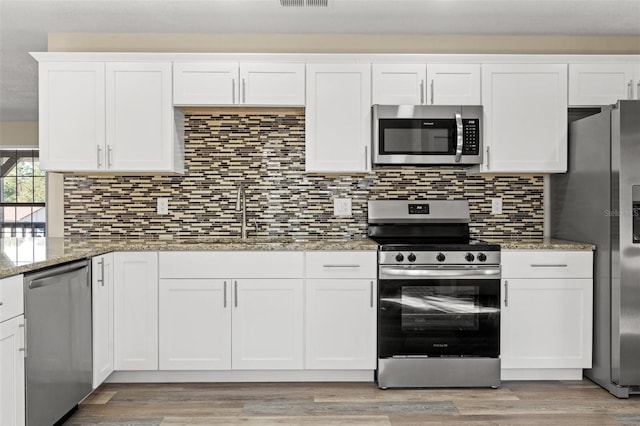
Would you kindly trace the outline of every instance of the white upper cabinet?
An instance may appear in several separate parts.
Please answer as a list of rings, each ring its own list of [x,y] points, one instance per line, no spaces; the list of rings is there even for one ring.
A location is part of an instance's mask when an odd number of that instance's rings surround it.
[[[369,172],[371,165],[369,149],[371,141],[371,72],[369,64],[307,64],[307,100],[305,112],[306,172],[350,173],[360,173]]]
[[[592,105],[602,105],[615,104],[617,100],[638,99],[640,84],[640,75],[634,72],[637,67],[632,64],[569,64],[569,105],[573,106]]]
[[[41,169],[48,171],[71,172],[132,172],[183,173],[181,122],[176,126],[174,113],[172,103],[171,63],[156,62],[41,62],[39,70],[39,146],[41,154]]]
[[[426,66],[423,64],[372,64],[372,104],[395,105],[420,105],[425,103],[425,94]]]
[[[107,144],[106,163],[107,169],[127,171],[149,171],[172,170],[174,156],[173,145],[174,134],[173,109],[171,99],[171,63],[157,63],[117,62],[106,64],[106,140]]]
[[[436,105],[481,105],[481,69],[479,64],[435,64],[431,65],[427,65],[427,83],[426,88],[427,92],[426,103]]]
[[[174,104],[187,106],[228,105],[280,105],[303,106],[305,102],[304,89],[305,63],[240,63],[236,62],[224,63],[191,63],[175,62],[173,66],[174,78]]]
[[[483,65],[482,84],[484,115],[484,136],[485,156],[480,171],[491,173],[544,173],[565,172],[567,168],[567,66],[552,64],[497,64],[495,65]]]
[[[105,64],[101,62],[40,62],[39,67],[39,136],[40,166],[42,170],[61,171],[91,171],[104,169],[105,161]]]
[[[372,64],[372,104],[385,104],[432,105],[481,105],[481,91],[480,64],[438,64],[426,65],[420,64]]]

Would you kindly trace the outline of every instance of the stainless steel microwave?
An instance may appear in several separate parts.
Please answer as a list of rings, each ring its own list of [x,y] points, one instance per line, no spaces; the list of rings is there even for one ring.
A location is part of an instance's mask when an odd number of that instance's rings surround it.
[[[441,106],[409,105],[374,105],[372,113],[373,121],[373,145],[372,149],[373,165],[417,165],[440,164],[465,165],[480,164],[482,160],[482,106]]]

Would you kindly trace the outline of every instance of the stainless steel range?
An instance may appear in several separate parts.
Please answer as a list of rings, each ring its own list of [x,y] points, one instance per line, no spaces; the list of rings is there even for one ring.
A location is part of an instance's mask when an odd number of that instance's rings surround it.
[[[377,381],[380,388],[403,387],[497,387],[500,383],[500,246],[469,238],[469,211],[467,201],[426,201],[370,201],[368,205],[368,236],[379,243],[378,302],[378,360]]]

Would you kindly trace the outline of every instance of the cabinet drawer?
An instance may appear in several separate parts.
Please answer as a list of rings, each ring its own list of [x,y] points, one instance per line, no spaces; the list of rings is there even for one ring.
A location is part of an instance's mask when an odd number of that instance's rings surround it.
[[[306,253],[306,278],[376,278],[377,274],[377,251],[312,251]]]
[[[593,251],[531,250],[503,250],[501,254],[502,262],[502,278],[592,278],[593,274],[593,268],[592,263],[593,255]]]
[[[303,252],[271,251],[190,251],[186,252],[159,252],[159,278],[284,278],[303,278]]]
[[[4,321],[22,314],[24,313],[23,284],[23,275],[18,275],[0,280],[0,322]]]

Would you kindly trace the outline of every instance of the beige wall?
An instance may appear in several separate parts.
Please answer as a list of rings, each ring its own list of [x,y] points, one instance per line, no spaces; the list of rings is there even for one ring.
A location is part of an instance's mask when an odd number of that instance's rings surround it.
[[[14,148],[18,147],[23,148],[38,148],[38,122],[0,122],[0,147],[5,148]]]
[[[603,37],[585,36],[524,36],[450,35],[386,35],[364,34],[143,34],[51,33],[48,38],[48,51],[125,52],[137,51],[154,52],[286,53],[431,53],[556,54],[640,54],[640,37],[614,36]]]

